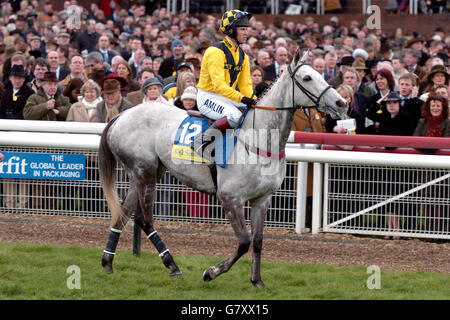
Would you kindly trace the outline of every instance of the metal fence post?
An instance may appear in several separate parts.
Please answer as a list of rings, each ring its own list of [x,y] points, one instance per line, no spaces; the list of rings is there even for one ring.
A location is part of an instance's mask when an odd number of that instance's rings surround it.
[[[313,168],[313,178],[314,176],[313,185],[313,193],[312,216],[312,231],[311,229],[312,234],[318,234],[320,230],[320,226],[322,211],[322,192],[323,184],[322,186],[323,178],[323,163],[314,163]]]
[[[296,188],[296,219],[295,230],[298,234],[302,233],[305,227],[306,206],[307,198],[306,194],[307,192],[308,170],[308,162],[297,162],[298,168]]]

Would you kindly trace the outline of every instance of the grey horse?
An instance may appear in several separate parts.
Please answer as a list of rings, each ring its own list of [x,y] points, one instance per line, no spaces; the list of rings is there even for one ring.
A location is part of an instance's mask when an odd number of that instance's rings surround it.
[[[251,109],[242,124],[241,131],[227,165],[223,168],[218,166],[215,182],[209,164],[196,164],[172,158],[172,146],[177,128],[187,115],[185,111],[161,102],[153,102],[145,103],[125,111],[108,123],[102,135],[99,151],[99,171],[104,192],[112,217],[110,234],[102,259],[102,265],[108,274],[113,272],[112,263],[121,231],[134,211],[136,221],[156,248],[164,264],[170,271],[171,276],[183,276],[163,241],[154,228],[153,207],[157,182],[167,170],[185,185],[201,192],[217,196],[238,240],[237,248],[228,258],[209,268],[203,274],[203,281],[209,281],[228,271],[236,261],[252,247],[252,260],[251,281],[255,287],[264,287],[260,271],[264,221],[271,196],[280,186],[285,176],[286,166],[284,151],[291,128],[295,111],[300,106],[313,106],[328,113],[334,118],[345,118],[347,109],[345,100],[323,80],[319,73],[305,63],[308,52],[302,59],[298,52],[287,69],[258,101],[258,106],[271,106],[279,109],[274,111]],[[116,162],[122,165],[129,177],[130,187],[121,206],[115,187],[115,173]],[[251,237],[247,232],[244,214],[244,205],[248,200],[251,207]]]

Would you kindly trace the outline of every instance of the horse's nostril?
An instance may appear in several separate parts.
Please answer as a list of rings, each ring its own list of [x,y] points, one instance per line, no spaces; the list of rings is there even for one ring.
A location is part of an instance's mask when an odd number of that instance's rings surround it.
[[[339,101],[336,101],[336,105],[340,107],[344,107],[345,105],[341,100],[337,100]]]

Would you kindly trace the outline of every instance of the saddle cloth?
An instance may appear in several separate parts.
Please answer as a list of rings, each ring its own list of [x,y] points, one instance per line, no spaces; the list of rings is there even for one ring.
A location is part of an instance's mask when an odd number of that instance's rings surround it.
[[[188,161],[192,163],[209,163],[209,161],[199,155],[191,149],[190,145],[193,140],[209,128],[208,118],[204,117],[199,117],[188,115],[181,123],[177,131],[172,148],[172,158]],[[237,137],[240,131],[243,121],[240,124],[235,130],[228,130],[224,135],[223,133],[222,138],[215,141],[215,159],[216,165],[225,168],[228,159],[232,152],[237,141]],[[247,115],[247,109],[244,113],[244,117]]]

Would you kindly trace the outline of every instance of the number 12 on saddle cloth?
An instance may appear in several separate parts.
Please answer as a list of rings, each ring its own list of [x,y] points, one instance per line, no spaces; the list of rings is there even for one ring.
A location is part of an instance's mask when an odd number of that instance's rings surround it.
[[[209,161],[199,155],[191,149],[190,145],[193,140],[209,128],[208,118],[204,117],[187,116],[181,123],[177,131],[172,148],[172,158],[188,161],[192,163],[209,163]],[[222,135],[222,139],[215,140],[215,161],[217,166],[225,167],[227,160],[231,154],[232,151],[237,140],[237,136],[240,130],[243,120],[240,125],[236,128],[234,133],[229,132],[232,130],[227,130],[226,134]]]

